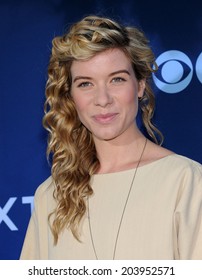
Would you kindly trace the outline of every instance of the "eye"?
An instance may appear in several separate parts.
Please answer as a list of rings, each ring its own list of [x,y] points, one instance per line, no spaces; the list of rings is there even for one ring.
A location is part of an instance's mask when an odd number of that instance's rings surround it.
[[[125,81],[127,80],[122,77],[115,77],[112,79],[112,83],[120,83]]]
[[[167,93],[174,94],[172,93],[177,93],[183,90],[187,87],[191,80],[193,75],[193,67],[191,62],[189,58],[182,52],[174,50],[173,50],[162,53],[157,59],[156,62],[160,69],[156,72],[158,73],[153,74],[153,79],[157,87],[161,90]]]
[[[84,88],[92,86],[92,83],[87,81],[79,83],[77,87]]]

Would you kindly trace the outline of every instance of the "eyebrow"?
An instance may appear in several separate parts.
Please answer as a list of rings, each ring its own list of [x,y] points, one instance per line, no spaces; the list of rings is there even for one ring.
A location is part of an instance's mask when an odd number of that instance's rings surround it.
[[[130,75],[129,71],[128,71],[124,69],[123,70],[119,70],[111,73],[110,72],[109,77],[113,76],[117,74],[124,73],[128,74],[130,77]],[[73,81],[74,84],[77,80],[92,80],[92,78],[87,76],[76,76]]]
[[[83,80],[92,80],[92,78],[91,77],[83,76],[76,76],[73,81],[73,83],[77,81],[78,80],[82,79]]]
[[[128,70],[122,69],[124,70],[120,70],[110,73],[109,77],[110,76],[112,76],[117,74],[124,73],[128,74],[130,77],[130,74]]]

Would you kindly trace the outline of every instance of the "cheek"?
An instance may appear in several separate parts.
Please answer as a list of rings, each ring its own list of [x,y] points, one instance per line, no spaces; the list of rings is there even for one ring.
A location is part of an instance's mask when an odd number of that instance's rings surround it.
[[[129,90],[122,100],[122,107],[125,108],[126,114],[129,116],[127,117],[132,117],[132,118],[136,117],[138,109],[138,95],[135,93],[134,88]]]
[[[134,89],[130,89],[123,97],[123,103],[130,105],[132,105],[132,106],[138,103],[138,95],[136,94],[135,93]]]
[[[79,98],[81,97],[77,98],[75,98],[77,97],[73,98],[75,106],[75,108],[79,117],[79,118],[82,123],[85,118],[85,114],[86,116],[89,110],[88,108],[89,106],[88,107],[88,103],[85,99]]]
[[[82,111],[86,106],[85,102],[86,103],[84,99],[79,96],[72,94],[74,95],[72,95],[76,110],[78,111]]]

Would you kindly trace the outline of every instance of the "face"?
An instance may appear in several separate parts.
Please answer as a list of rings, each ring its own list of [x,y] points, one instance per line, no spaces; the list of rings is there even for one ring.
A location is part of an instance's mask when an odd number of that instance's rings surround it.
[[[138,97],[142,97],[145,87],[145,83],[142,79],[139,83],[136,78],[130,61],[124,53],[124,52],[118,49],[111,49],[103,52],[86,61],[75,61],[72,63],[71,70],[72,79],[71,94],[75,103],[76,108],[79,117],[84,126],[91,132],[95,140],[110,140],[120,138],[124,136],[129,137],[134,135],[136,127],[135,119],[138,111]]]

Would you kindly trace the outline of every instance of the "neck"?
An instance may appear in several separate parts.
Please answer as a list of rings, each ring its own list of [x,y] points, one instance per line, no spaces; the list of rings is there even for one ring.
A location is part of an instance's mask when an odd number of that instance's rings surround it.
[[[100,164],[100,168],[97,173],[105,173],[116,172],[129,169],[136,167],[138,161],[143,147],[145,142],[145,137],[139,131],[134,137],[128,138],[121,141],[116,139],[106,141],[95,139],[95,143],[97,154]]]

